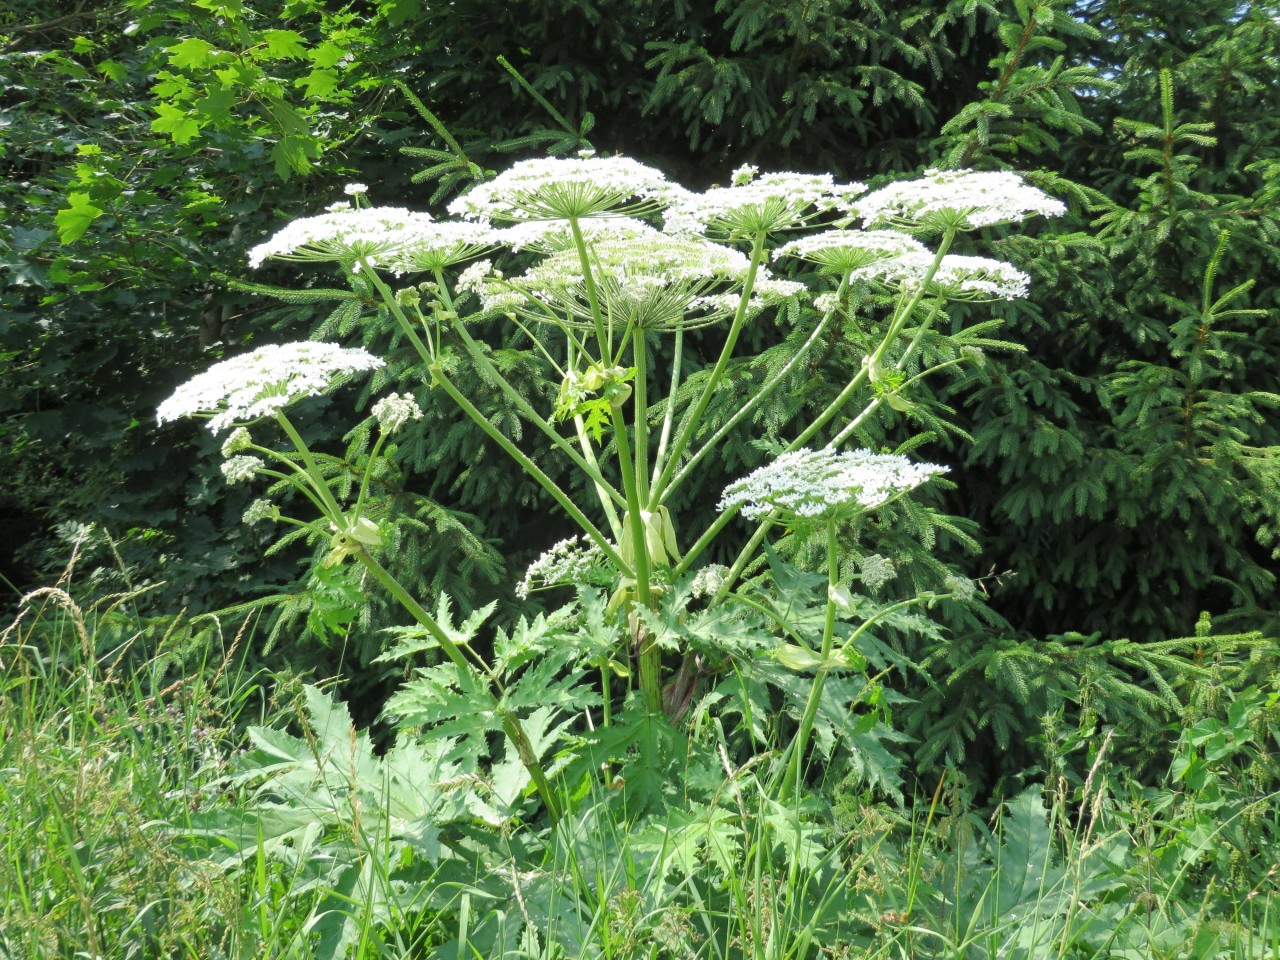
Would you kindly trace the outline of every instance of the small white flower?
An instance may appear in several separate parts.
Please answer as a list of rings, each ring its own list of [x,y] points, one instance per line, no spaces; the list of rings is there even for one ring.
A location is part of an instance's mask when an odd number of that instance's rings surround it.
[[[251,249],[248,255],[250,266],[257,268],[268,258],[302,261],[334,261],[351,263],[363,258],[376,265],[384,257],[412,243],[430,229],[433,221],[429,214],[396,207],[347,208],[292,221],[269,239]]]
[[[877,591],[896,575],[895,565],[890,559],[878,554],[869,554],[859,559],[859,572],[862,583],[866,589],[873,592]]]
[[[234,456],[224,461],[220,468],[228,483],[234,484],[252,479],[263,468],[264,463],[260,458],[252,456]]]
[[[228,458],[247,449],[252,446],[252,439],[248,430],[242,427],[238,427],[232,431],[222,445],[221,451],[223,458]]]
[[[665,229],[671,232],[714,233],[735,236],[752,236],[761,231],[772,233],[803,225],[821,214],[848,207],[854,197],[866,189],[861,183],[837,184],[829,174],[770,173],[756,178],[754,168],[744,167],[734,173],[734,185],[727,188],[713,188],[700,194],[684,193],[664,214]]]
[[[966,170],[929,170],[923,179],[891,184],[860,199],[849,208],[869,226],[891,224],[941,229],[952,226],[962,230],[1020,221],[1032,215],[1059,216],[1066,211],[1064,204],[1024,182],[1017,174],[1010,172],[977,172]]]
[[[759,171],[758,166],[753,164],[744,164],[732,172],[731,185],[736,186],[743,186],[751,182],[758,175]]]
[[[728,567],[718,564],[710,564],[701,568],[695,576],[690,586],[691,593],[695,597],[708,597],[716,595],[726,582],[729,571]]]
[[[523,599],[528,597],[531,591],[560,584],[593,583],[606,582],[612,578],[612,570],[608,567],[603,552],[595,545],[582,536],[574,536],[556,543],[531,564],[516,589],[517,595]]]
[[[870,510],[946,471],[945,467],[924,463],[913,463],[903,456],[894,454],[878,454],[868,450],[842,452],[801,449],[787,453],[727,487],[719,505],[721,511],[739,506],[744,517],[755,519],[776,511],[789,518],[811,519],[851,511]]]
[[[250,526],[264,521],[277,519],[280,515],[279,507],[270,500],[262,499],[257,499],[250,504],[243,515],[242,522]]]
[[[268,346],[218,363],[181,386],[158,408],[157,419],[162,424],[186,416],[213,413],[207,426],[215,434],[239,421],[247,421],[273,414],[299,398],[323,394],[340,375],[372,370],[384,365],[382,360],[359,348],[345,349],[333,344],[317,342],[297,342]]]
[[[608,216],[623,211],[651,210],[664,206],[683,190],[668,182],[659,171],[626,157],[593,157],[583,158],[548,158],[527,160],[516,164],[493,180],[479,185],[449,204],[450,212],[470,219],[491,220],[552,220]]]
[[[411,420],[421,419],[423,413],[416,400],[409,394],[392,394],[381,399],[373,405],[371,412],[383,432],[388,434],[394,432]]]
[[[354,182],[356,183],[350,183],[344,186],[344,193],[349,196],[353,196],[364,195],[368,193],[368,186],[362,183]]]

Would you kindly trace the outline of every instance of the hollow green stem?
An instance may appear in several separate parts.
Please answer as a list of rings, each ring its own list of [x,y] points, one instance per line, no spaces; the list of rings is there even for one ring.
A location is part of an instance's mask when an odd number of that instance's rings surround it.
[[[801,781],[805,754],[808,739],[813,727],[826,678],[829,672],[828,660],[833,648],[836,613],[835,592],[839,584],[838,556],[834,518],[827,517],[827,553],[828,595],[826,603],[820,662],[817,667],[813,683],[797,734],[788,747],[789,757],[784,755],[784,777],[776,795],[777,802],[784,803],[791,797]]]
[[[612,411],[616,447],[627,500],[627,514],[625,518],[630,534],[637,604],[647,608],[653,603],[650,582],[651,572],[644,519],[626,426],[619,407],[615,406]],[[638,629],[638,655],[642,696],[647,713],[654,715],[661,710],[660,654],[656,646],[646,644],[642,629]]]
[[[595,329],[600,359],[604,359],[612,353],[612,344],[606,337],[604,318],[601,311],[590,258],[578,218],[570,217],[569,223],[583,272],[584,283]]]
[[[436,358],[434,352],[422,340],[414,326],[405,314],[395,298],[395,294],[366,260],[361,258],[362,274],[370,279],[395,319],[424,362],[428,364],[435,362]]]
[[[664,463],[674,421],[677,394],[681,381],[681,373],[683,354],[684,327],[678,327],[675,334],[672,369],[668,394],[660,434],[650,486],[656,486]]]
[[[322,515],[333,518],[329,512],[329,508],[321,495],[316,492],[315,480],[311,473],[280,452],[254,444],[247,448],[259,452],[284,465],[295,472],[291,475],[268,469],[260,469],[257,473],[282,480],[301,492],[313,503]]]
[[[635,474],[638,501],[647,507],[649,488],[648,461],[649,452],[647,381],[647,345],[644,330],[635,330],[632,336],[633,361],[635,372],[633,396],[634,412],[634,446]]]
[[[630,569],[609,541],[563,490],[522,451],[487,419],[457,388],[437,363],[431,367],[431,376],[472,420],[552,496],[623,575],[631,575]]]
[[[684,463],[665,489],[664,498],[679,488],[706,455],[716,448],[730,430],[770,395],[785,378],[806,356],[824,332],[835,313],[834,309],[825,313],[804,343],[779,371],[756,391],[746,403],[735,412],[697,452]],[[838,298],[847,287],[848,276],[842,280],[836,294]],[[650,509],[655,505],[651,502]]]
[[[335,520],[343,515],[342,511],[319,470],[312,453],[307,445],[283,411],[277,411],[276,418],[302,458],[306,468],[304,472],[310,477],[312,487],[323,502],[326,512]]]
[[[766,232],[762,229],[757,232],[753,240],[751,257],[740,300],[721,352],[698,399],[691,410],[686,414],[659,478],[652,488],[651,498],[656,502],[662,502],[674,471],[697,430],[700,419],[717,387],[732,354],[746,317],[756,276],[763,258]]]
[[[870,369],[876,369],[886,350],[897,337],[911,316],[919,302],[926,292],[954,240],[957,231],[955,227],[949,227],[945,232],[932,262],[921,280],[907,299],[900,300],[883,340],[871,358],[868,365]],[[934,314],[930,314],[926,322],[931,322]]]
[[[616,489],[605,480],[594,460],[585,459],[544,419],[493,365],[459,318],[442,272],[436,269],[435,276],[442,300],[451,317],[451,324],[471,359],[517,408],[524,417],[540,429],[557,448],[567,455],[607,497],[620,506],[625,502]],[[559,366],[547,355],[547,359],[559,370]],[[535,340],[540,350],[542,345]]]
[[[461,670],[470,672],[473,668],[466,656],[435,619],[380,563],[362,547],[354,554],[370,573],[435,640],[448,658]],[[512,712],[501,708],[500,699],[491,691],[504,731],[510,739],[553,821],[558,821],[562,815],[560,803],[549,783],[544,770],[517,716]],[[485,672],[491,684],[496,680],[487,668]]]
[[[607,497],[619,506],[624,505],[625,501],[621,495],[603,476],[596,465],[588,461],[543,418],[533,408],[492,364],[456,315],[451,323],[473,362],[484,371],[485,377],[495,383],[501,391],[516,407],[525,418],[538,427],[557,449],[566,454]]]
[[[373,469],[386,438],[385,434],[380,428],[378,436],[367,460],[357,497],[356,503],[353,511],[354,515],[358,517],[362,515],[363,506],[366,499],[369,484]]]

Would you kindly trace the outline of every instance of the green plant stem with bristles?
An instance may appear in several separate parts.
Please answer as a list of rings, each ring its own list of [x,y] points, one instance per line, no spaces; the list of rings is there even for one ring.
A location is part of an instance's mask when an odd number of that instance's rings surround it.
[[[458,668],[469,672],[474,668],[466,656],[429,612],[375,559],[361,546],[355,553],[356,557],[373,576],[436,641],[444,653]],[[545,771],[518,717],[510,711],[498,709],[503,727],[529,774],[553,822],[558,822],[562,815],[561,805],[547,778]],[[497,684],[497,679],[486,668],[485,673],[491,684]],[[499,698],[495,694],[495,706]]]
[[[826,678],[831,668],[830,661],[834,644],[836,613],[836,591],[839,586],[839,558],[834,517],[829,515],[826,523],[828,592],[825,608],[823,632],[818,664],[801,722],[794,738],[787,747],[781,762],[782,780],[771,792],[781,804],[790,800],[801,780],[808,739],[813,727]]]
[[[438,363],[430,367],[430,373],[435,383],[439,384],[469,417],[492,439],[518,463],[522,469],[543,486],[579,526],[592,541],[624,575],[630,575],[630,569],[607,538],[578,507],[571,498],[522,451],[485,418],[454,384]]]
[[[666,496],[678,489],[706,455],[716,449],[728,432],[753,410],[777,388],[791,371],[805,358],[824,332],[837,311],[833,309],[824,313],[808,338],[776,374],[768,380],[731,416],[726,420],[698,451],[685,462],[667,486]],[[847,274],[842,280],[835,294],[839,298],[847,288],[848,280]],[[650,510],[657,505],[651,500]]]
[[[663,502],[672,477],[699,426],[699,421],[717,388],[726,366],[731,358],[746,317],[756,277],[764,257],[766,232],[762,229],[758,231],[753,239],[750,261],[737,308],[717,361],[708,377],[706,384],[694,405],[683,417],[684,424],[679,431],[664,463],[655,463],[655,468],[662,467],[657,481],[652,487],[650,501],[658,503]]]
[[[454,313],[451,323],[473,362],[484,371],[487,379],[495,383],[499,388],[517,407],[523,415],[551,440],[554,446],[569,457],[611,501],[620,506],[625,503],[622,495],[601,475],[597,465],[587,460],[580,454],[544,419],[532,407],[491,363],[459,318]]]
[[[305,473],[310,477],[310,486],[320,498],[329,517],[335,523],[343,517],[344,513],[326,484],[309,448],[283,411],[277,411],[276,416],[277,420],[306,465]]]
[[[600,361],[605,361],[612,353],[612,339],[606,335],[605,323],[601,310],[589,252],[577,217],[571,217],[568,221],[583,273],[584,283],[595,329]]]
[[[616,448],[628,504],[625,522],[631,537],[636,603],[647,608],[652,606],[650,558],[648,552],[646,530],[634,465],[631,457],[626,425],[619,407],[615,405],[612,410]],[[636,638],[642,696],[646,711],[654,716],[662,710],[660,663],[660,652],[655,644],[647,643],[643,629],[638,627]]]
[[[617,566],[618,570],[625,570],[626,566],[606,538],[582,512],[567,494],[526,455],[488,421],[452,383],[440,364],[423,343],[395,299],[394,293],[368,265],[366,261],[361,260],[365,270],[369,273],[388,308],[428,366],[433,383],[439,383],[472,420],[519,464],[523,470],[540,483],[579,525],[587,535]],[[570,456],[582,459],[569,447]]]

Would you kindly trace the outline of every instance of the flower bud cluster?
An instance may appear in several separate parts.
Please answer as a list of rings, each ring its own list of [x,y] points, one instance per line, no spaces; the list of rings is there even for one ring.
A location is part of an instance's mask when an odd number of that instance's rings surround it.
[[[264,466],[264,462],[258,457],[241,455],[231,457],[223,462],[221,470],[227,482],[231,484],[248,481],[255,477]]]
[[[416,400],[409,394],[392,394],[379,400],[373,405],[371,412],[383,433],[389,434],[398,430],[411,420],[422,419],[423,413]]]
[[[256,499],[248,507],[242,517],[242,522],[250,526],[265,521],[278,519],[280,515],[279,507],[271,501],[266,499]]]
[[[607,566],[603,553],[598,547],[582,536],[576,536],[558,542],[545,552],[529,566],[523,578],[516,588],[517,595],[525,600],[532,591],[560,584],[589,583],[599,579],[601,570]]]

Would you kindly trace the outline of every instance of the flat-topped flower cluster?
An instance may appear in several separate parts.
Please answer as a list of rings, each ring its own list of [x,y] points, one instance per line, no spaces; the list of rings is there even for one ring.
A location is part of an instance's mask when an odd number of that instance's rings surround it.
[[[1009,172],[938,171],[869,192],[862,183],[836,183],[829,174],[760,173],[752,166],[737,170],[730,186],[694,193],[668,181],[660,171],[629,158],[590,156],[526,160],[456,199],[448,208],[459,220],[439,221],[401,207],[346,206],[295,221],[249,252],[254,267],[270,259],[334,261],[352,270],[372,268],[396,274],[431,273],[483,257],[502,247],[541,253],[547,258],[519,278],[504,281],[490,275],[468,276],[487,309],[512,311],[548,296],[580,321],[589,308],[581,244],[591,251],[592,270],[602,277],[613,306],[633,316],[665,310],[669,326],[681,325],[685,311],[709,321],[731,312],[725,292],[745,277],[748,260],[725,241],[760,240],[840,222],[844,229],[824,229],[785,243],[772,252],[774,261],[797,257],[853,279],[907,288],[926,279],[933,255],[916,236],[940,230],[967,230],[1065,211],[1063,205]],[[1013,267],[992,260],[952,257],[927,278],[939,293],[967,298],[1024,296],[1027,278]],[[753,273],[753,304],[756,308],[799,292],[760,265]],[[661,232],[645,221],[661,213]],[[861,220],[863,230],[847,226]]]
[[[721,511],[736,508],[749,520],[776,514],[783,520],[809,520],[871,510],[945,472],[947,468],[929,463],[915,463],[898,454],[880,454],[868,450],[838,451],[801,449],[786,453],[726,488],[719,506]]]
[[[215,434],[239,422],[246,422],[277,413],[298,399],[326,392],[340,376],[382,368],[384,361],[359,348],[350,349],[324,342],[297,342],[261,347],[249,353],[221,361],[182,385],[158,408],[157,417],[161,424],[184,417],[212,414],[207,426]],[[243,435],[237,433],[231,450],[243,449]]]

